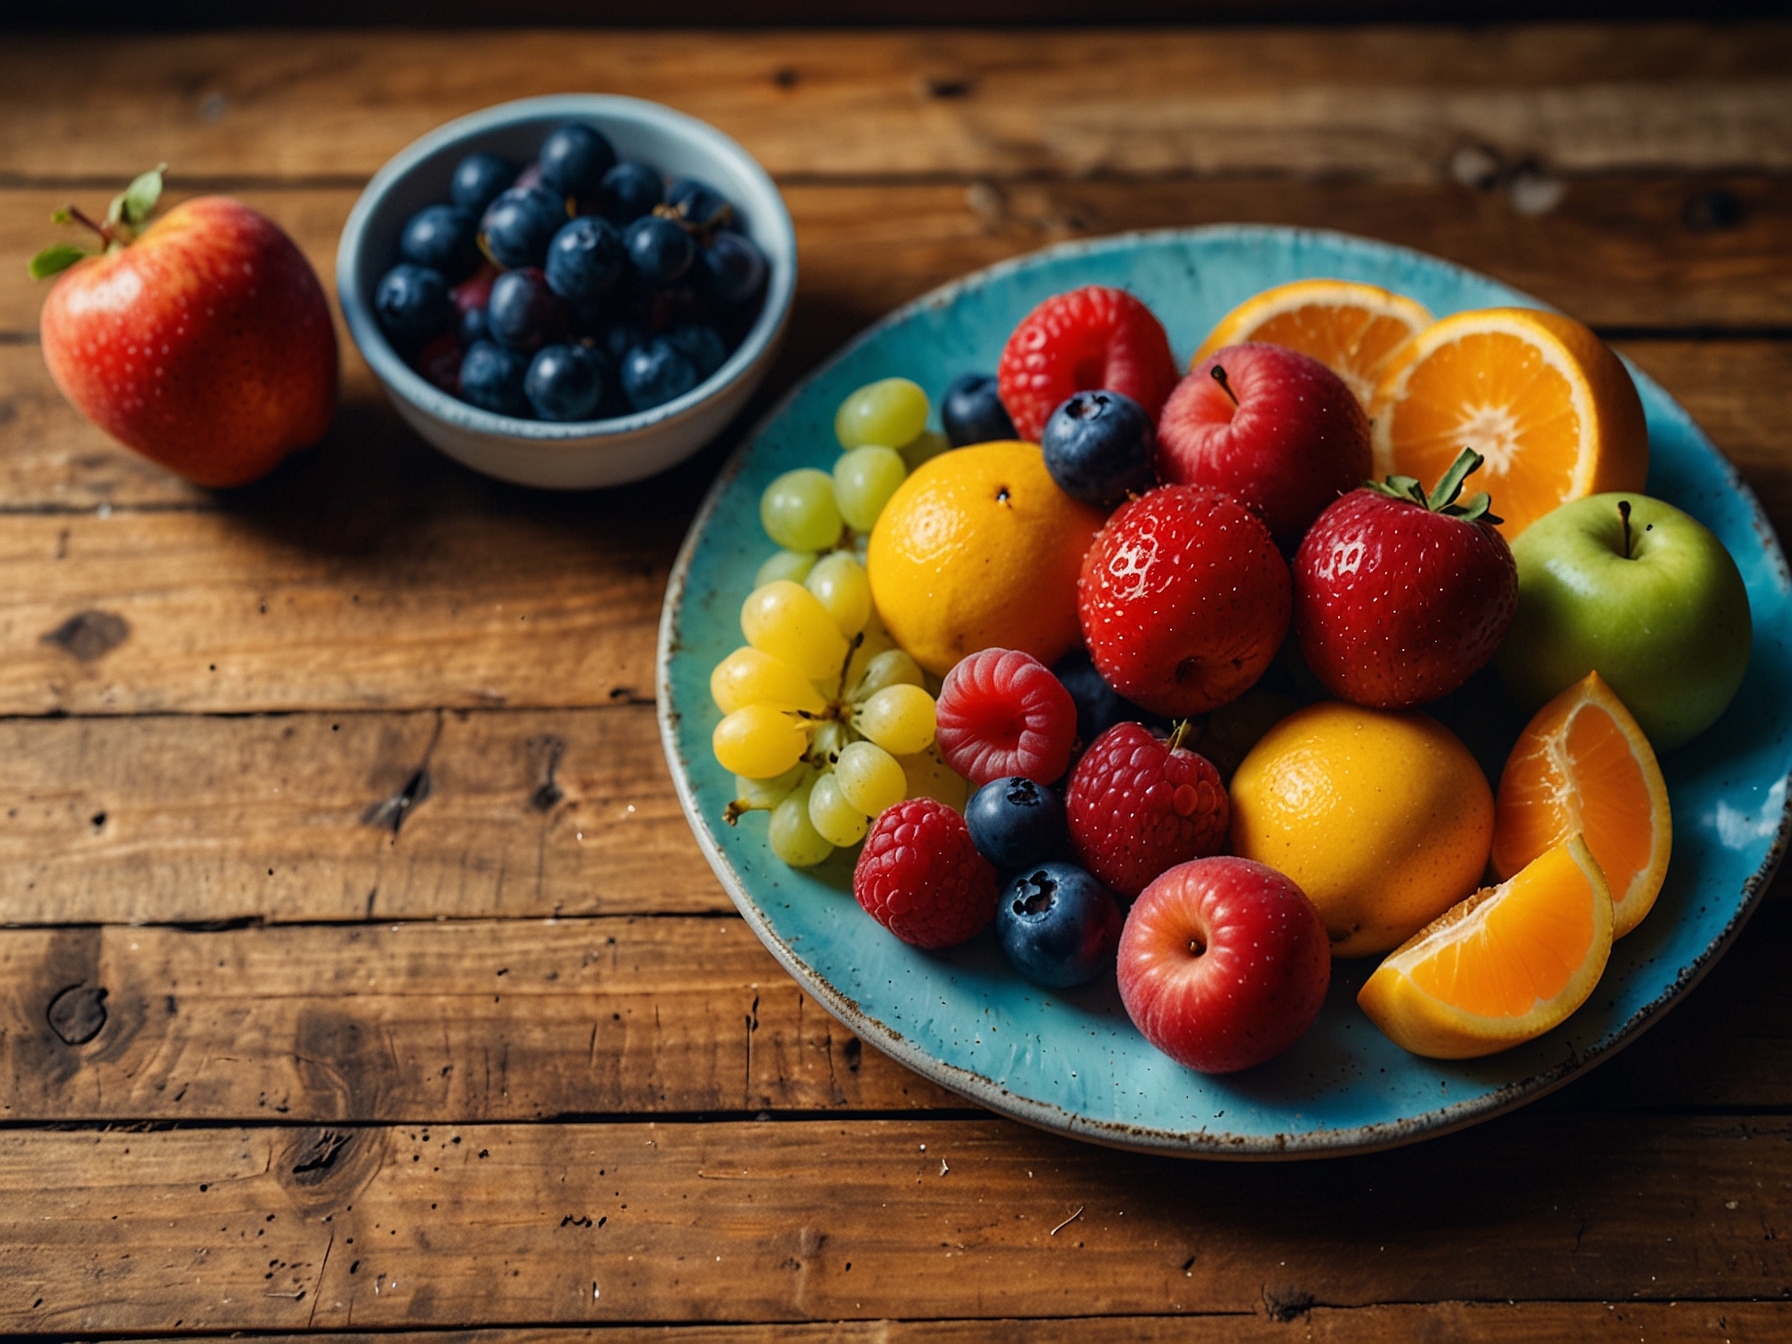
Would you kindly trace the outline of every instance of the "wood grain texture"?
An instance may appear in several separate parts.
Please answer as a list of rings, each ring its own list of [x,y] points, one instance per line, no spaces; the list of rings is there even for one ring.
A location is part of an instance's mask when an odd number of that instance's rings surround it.
[[[661,918],[189,930],[158,928],[75,928],[0,931],[0,1120],[219,1120],[467,1122],[597,1114],[917,1109],[966,1104],[861,1044],[802,992],[739,919]],[[84,994],[96,1005],[92,1037],[71,1025]]]
[[[1713,28],[1687,24],[1629,28],[1559,25],[1451,30],[1394,28],[838,33],[318,32],[297,41],[278,32],[148,38],[15,36],[0,57],[0,171],[32,179],[125,178],[162,158],[199,177],[365,177],[407,142],[451,117],[509,98],[574,89],[626,93],[673,104],[733,134],[776,175],[1154,173],[1352,175],[1404,181],[1439,179],[1462,144],[1486,144],[1514,162],[1531,158],[1569,172],[1792,168],[1792,29],[1780,23]],[[78,67],[84,94],[72,100],[61,79]]]
[[[752,1114],[759,1111],[896,1111],[970,1105],[857,1041],[801,991],[737,918],[652,918],[255,927],[209,931],[149,926],[0,930],[0,1121],[385,1122],[479,1123],[585,1115]],[[1792,1108],[1792,1006],[1785,1002],[1780,971],[1792,950],[1792,906],[1783,883],[1720,966],[1658,1025],[1618,1057],[1540,1105],[1572,1113]]]
[[[1409,1149],[1339,1162],[1235,1166],[1111,1152],[1001,1122],[939,1119],[576,1125],[255,1128],[122,1132],[0,1132],[0,1329],[39,1333],[683,1321],[766,1321],[1256,1312],[1267,1302],[1353,1307],[1388,1302],[1778,1297],[1792,1273],[1785,1227],[1792,1216],[1792,1130],[1782,1118],[1579,1117],[1531,1112]]]
[[[673,793],[650,704],[622,702],[592,711],[0,720],[0,869],[10,876],[0,896],[0,922],[33,924],[470,918],[665,912],[725,912],[732,908],[701,856]]]
[[[1573,1340],[1591,1344],[1726,1344],[1731,1340],[1777,1339],[1787,1331],[1792,1308],[1785,1303],[1726,1300],[1690,1302],[1438,1302],[1343,1308],[1265,1296],[1254,1311],[1166,1316],[1079,1317],[1070,1319],[870,1320],[798,1324],[511,1328],[476,1331],[397,1331],[363,1334],[332,1332],[260,1336],[270,1344],[313,1341],[317,1344],[666,1344],[1133,1344],[1285,1344],[1296,1337],[1305,1344],[1435,1344],[1441,1340],[1481,1339],[1492,1344],[1533,1344],[1540,1340]]]
[[[1561,195],[1545,210],[1506,181],[1479,188],[1455,182],[1395,184],[1339,180],[1143,180],[788,184],[783,189],[799,239],[799,312],[793,335],[814,359],[888,309],[967,271],[1064,240],[1136,229],[1172,228],[1241,221],[1332,228],[1426,250],[1498,277],[1596,325],[1626,328],[1785,324],[1792,320],[1792,285],[1783,262],[1792,240],[1792,179],[1769,176],[1675,174],[1663,177],[1623,175],[1561,180]],[[358,188],[252,188],[230,192],[286,227],[333,293],[336,243]],[[72,199],[98,210],[107,197],[101,188],[0,190],[0,255],[27,255],[68,231],[49,222],[49,214]],[[16,268],[0,268],[0,333],[31,334],[48,286]],[[193,193],[176,179],[170,203]],[[359,364],[341,328],[342,349]]]

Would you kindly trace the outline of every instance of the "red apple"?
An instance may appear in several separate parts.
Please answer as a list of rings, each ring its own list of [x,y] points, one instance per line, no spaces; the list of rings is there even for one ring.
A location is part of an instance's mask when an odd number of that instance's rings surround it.
[[[1262,1063],[1291,1046],[1317,1019],[1329,985],[1331,950],[1326,928],[1315,906],[1289,878],[1265,865],[1232,856],[1192,860],[1169,870],[1149,885],[1130,909],[1121,937],[1117,963],[1119,990],[1129,1017],[1152,1045],[1181,1064],[1204,1073],[1231,1073]]]
[[[1207,485],[1230,493],[1261,514],[1283,550],[1292,551],[1308,526],[1330,503],[1368,478],[1372,470],[1370,427],[1363,408],[1345,383],[1321,362],[1294,350],[1263,343],[1245,343],[1222,348],[1182,379],[1165,404],[1158,425],[1157,473],[1162,482]]]
[[[1238,697],[1258,679],[1273,660],[1287,632],[1292,605],[1289,570],[1264,523],[1233,496],[1199,486],[1173,485],[1157,488],[1117,509],[1086,551],[1078,584],[1078,611],[1085,642],[1104,681],[1124,697],[1155,713],[1178,718],[1207,712]]]
[[[331,421],[336,396],[337,350],[329,309],[316,275],[291,239],[270,219],[233,199],[210,197],[184,201],[129,242],[130,228],[105,225],[108,251],[77,262],[58,278],[42,309],[41,334],[45,360],[62,393],[89,419],[123,443],[199,485],[237,486],[264,475],[290,452],[318,441]]]

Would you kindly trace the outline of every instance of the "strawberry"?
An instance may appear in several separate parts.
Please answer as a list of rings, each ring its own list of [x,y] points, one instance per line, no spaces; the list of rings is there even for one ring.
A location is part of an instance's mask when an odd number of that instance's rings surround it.
[[[1154,423],[1179,377],[1164,327],[1141,301],[1121,289],[1090,285],[1045,299],[1015,327],[1004,348],[998,368],[999,395],[1020,438],[1037,443],[1054,409],[1077,392],[1103,389],[1123,394],[1139,404]]]
[[[1239,697],[1268,668],[1287,632],[1290,608],[1289,570],[1263,521],[1230,495],[1205,486],[1168,484],[1120,506],[1086,552],[1078,586],[1079,615],[1087,647],[1102,678],[1122,696],[1155,713],[1177,718],[1204,713]]]
[[[1483,457],[1466,447],[1429,496],[1414,478],[1396,475],[1350,492],[1326,509],[1309,529],[1294,559],[1294,626],[1306,663],[1333,695],[1370,707],[1403,708],[1433,700],[1453,691],[1490,660],[1515,618],[1518,598],[1517,567],[1484,492],[1457,504],[1464,480],[1482,464]]]

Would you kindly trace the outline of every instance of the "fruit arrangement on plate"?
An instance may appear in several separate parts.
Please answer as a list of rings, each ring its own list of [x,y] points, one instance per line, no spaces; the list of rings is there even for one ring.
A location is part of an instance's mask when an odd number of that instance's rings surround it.
[[[841,357],[830,443],[818,404],[775,416],[780,472],[756,485],[762,531],[751,567],[740,527],[730,536],[743,646],[712,663],[709,747],[734,780],[726,806],[694,811],[686,765],[673,756],[700,837],[724,819],[733,830],[710,851],[768,944],[843,1016],[925,1036],[951,1084],[1074,1129],[1162,1114],[1143,1081],[1184,1100],[1282,1089],[1289,1069],[1391,1072],[1451,1085],[1430,1061],[1536,1054],[1601,986],[1617,938],[1651,938],[1676,836],[1660,752],[1694,759],[1751,665],[1750,587],[1722,540],[1693,516],[1651,494],[1644,404],[1624,363],[1578,322],[1508,301],[1433,318],[1420,298],[1357,280],[1304,279],[1267,285],[1194,334],[1178,362],[1149,285],[1078,284],[1037,294],[995,351],[941,383],[940,360],[874,364],[864,346]],[[1109,1044],[1109,1059],[1055,1035],[1054,1007]],[[849,885],[864,913],[856,930],[814,897]],[[1046,1043],[1067,1047],[1052,1087],[1075,1105],[1040,1098]],[[1456,1097],[1399,1098],[1389,1119],[1425,1115]],[[1078,1066],[1144,1100],[1091,1098]],[[1128,1032],[1195,1074],[1150,1069]],[[1631,991],[1635,958],[1623,958],[1618,978],[1597,1019]],[[985,1039],[1007,1032],[1008,1058],[992,1065]],[[938,341],[950,314],[918,305]],[[1359,1100],[1381,1084],[1331,1081]],[[1365,1044],[1376,1032],[1416,1065]],[[939,389],[938,431],[921,380]]]
[[[488,151],[468,154],[453,169],[450,200],[426,206],[407,221],[400,237],[401,260],[381,277],[373,299],[379,324],[396,349],[436,387],[471,404],[516,418],[582,423],[647,410],[690,392],[722,367],[756,317],[768,271],[766,257],[736,225],[734,206],[710,185],[690,177],[669,181],[652,165],[621,159],[607,136],[594,126],[572,120],[547,133],[535,161],[520,166]]]

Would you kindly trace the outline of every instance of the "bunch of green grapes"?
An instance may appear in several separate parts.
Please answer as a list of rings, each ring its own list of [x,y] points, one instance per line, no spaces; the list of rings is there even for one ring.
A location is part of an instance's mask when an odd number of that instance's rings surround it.
[[[742,629],[748,643],[718,664],[711,675],[711,694],[723,716],[711,739],[718,762],[737,776],[738,797],[729,810],[729,821],[748,809],[771,808],[769,835],[774,854],[793,867],[811,866],[864,837],[871,818],[915,792],[937,793],[934,701],[919,665],[870,622],[869,587],[862,568],[851,555],[835,551],[816,563],[807,586],[782,578],[754,590],[742,608]]]
[[[864,540],[910,469],[947,446],[942,436],[927,431],[928,399],[918,384],[893,377],[859,388],[840,405],[834,426],[843,451],[832,473],[802,468],[778,476],[762,495],[760,514],[766,533],[781,547],[760,567],[740,618],[747,643],[718,664],[711,676],[711,695],[724,716],[711,739],[717,760],[736,776],[737,796],[725,815],[731,825],[747,810],[770,810],[769,837],[774,853],[793,867],[809,867],[863,838],[871,819],[905,797],[927,796],[962,809],[967,786],[943,763],[934,744],[934,703],[923,669],[893,642],[876,613],[862,557]]]

